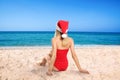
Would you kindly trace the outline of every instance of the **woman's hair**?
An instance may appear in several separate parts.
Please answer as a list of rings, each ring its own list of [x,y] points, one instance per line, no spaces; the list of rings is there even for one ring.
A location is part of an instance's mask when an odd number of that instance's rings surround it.
[[[68,37],[66,38],[62,38],[61,34],[62,36],[62,33],[60,31],[56,30],[55,33],[54,37],[60,36],[62,41],[62,46],[64,46],[64,47],[68,45]]]

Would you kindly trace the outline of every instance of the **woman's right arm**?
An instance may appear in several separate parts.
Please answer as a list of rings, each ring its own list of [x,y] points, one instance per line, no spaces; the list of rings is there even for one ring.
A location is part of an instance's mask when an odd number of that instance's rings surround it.
[[[70,50],[72,55],[72,57],[78,69],[81,70],[81,65],[80,67],[79,61],[75,52],[74,45],[74,41],[71,39],[70,43],[71,42]]]
[[[74,47],[74,42],[71,38],[71,40],[70,43],[71,41],[70,49],[72,56],[73,59],[77,67],[80,72],[89,74],[90,73],[86,70],[82,69],[79,63],[79,61],[76,54]]]

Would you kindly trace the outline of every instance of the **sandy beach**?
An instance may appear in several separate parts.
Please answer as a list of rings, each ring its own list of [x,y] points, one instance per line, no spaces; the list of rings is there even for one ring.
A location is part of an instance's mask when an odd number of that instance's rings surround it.
[[[45,56],[50,52],[51,48],[49,47],[0,47],[0,80],[120,80],[120,46],[79,46],[81,47],[76,47],[75,49],[82,68],[87,69],[90,73],[91,74],[86,74],[80,73],[75,65],[74,61],[72,59],[70,51],[68,53],[69,66],[67,70],[66,71],[58,72],[53,72],[54,75],[52,76],[48,76],[46,75],[47,67],[43,67],[35,65],[34,64],[35,62],[40,61],[41,61],[44,56]]]

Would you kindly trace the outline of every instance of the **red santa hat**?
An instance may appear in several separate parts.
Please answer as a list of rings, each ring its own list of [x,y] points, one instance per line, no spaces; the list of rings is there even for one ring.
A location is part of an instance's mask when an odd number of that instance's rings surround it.
[[[64,20],[59,20],[57,24],[57,28],[56,29],[62,33],[62,38],[66,38],[67,37],[68,25],[69,22]]]

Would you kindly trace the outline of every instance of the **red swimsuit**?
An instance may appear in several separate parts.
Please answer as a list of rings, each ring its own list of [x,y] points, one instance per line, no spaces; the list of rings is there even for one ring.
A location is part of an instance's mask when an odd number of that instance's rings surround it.
[[[58,49],[57,50],[56,59],[54,65],[59,71],[63,71],[66,70],[68,66],[68,62],[67,57],[68,49],[62,49],[64,50]]]

